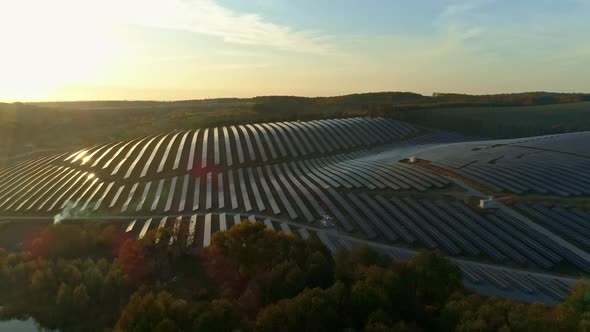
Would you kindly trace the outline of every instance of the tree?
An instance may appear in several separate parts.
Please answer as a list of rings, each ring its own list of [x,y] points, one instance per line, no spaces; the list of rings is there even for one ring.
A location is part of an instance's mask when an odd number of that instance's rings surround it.
[[[198,331],[235,331],[243,327],[245,323],[243,322],[241,313],[235,303],[233,303],[227,300],[215,300],[206,305],[206,310],[202,311],[194,321],[193,326],[193,330]]]
[[[146,282],[151,270],[150,261],[146,259],[143,248],[136,240],[129,239],[124,242],[119,251],[118,256],[119,262],[131,280],[137,283]]]
[[[281,301],[262,310],[257,317],[256,328],[260,331],[326,331],[341,330],[343,321],[340,315],[343,304],[344,295],[346,292],[346,287],[342,284],[338,283],[328,289],[324,290],[317,288],[305,290],[292,299],[286,299]]]
[[[72,294],[72,302],[77,308],[77,310],[82,311],[88,306],[90,299],[87,292],[86,287],[84,284],[79,284],[74,290]]]

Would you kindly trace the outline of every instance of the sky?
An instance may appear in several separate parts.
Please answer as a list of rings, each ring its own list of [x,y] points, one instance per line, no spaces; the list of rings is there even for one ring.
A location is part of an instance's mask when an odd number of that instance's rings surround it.
[[[590,92],[590,0],[301,0],[0,0],[0,101],[95,100],[167,100],[276,95],[324,96],[375,91],[411,91],[429,95],[436,91],[478,94],[531,91]]]

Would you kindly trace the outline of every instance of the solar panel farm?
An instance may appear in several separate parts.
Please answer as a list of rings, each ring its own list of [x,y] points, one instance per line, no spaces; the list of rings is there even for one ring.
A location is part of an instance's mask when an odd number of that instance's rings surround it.
[[[463,272],[465,286],[479,293],[530,302],[557,303],[566,297],[571,286],[590,271],[590,205],[583,199],[590,194],[590,154],[587,146],[590,134],[586,132],[504,140],[491,140],[417,126],[401,121],[376,116],[322,120],[245,124],[161,133],[125,141],[118,141],[57,154],[38,154],[3,166],[0,170],[0,219],[13,221],[80,222],[101,220],[117,224],[135,237],[143,238],[149,230],[168,228],[172,235],[169,241],[198,250],[209,245],[214,232],[228,229],[246,219],[263,222],[267,228],[305,238],[316,237],[332,252],[364,244],[397,260],[406,259],[425,249],[438,249],[457,263]]]

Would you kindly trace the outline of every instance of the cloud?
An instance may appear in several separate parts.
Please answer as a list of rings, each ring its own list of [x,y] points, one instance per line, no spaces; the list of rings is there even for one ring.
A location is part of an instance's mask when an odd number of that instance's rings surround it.
[[[259,15],[251,13],[239,13],[225,7],[212,0],[137,0],[119,1],[109,0],[112,8],[108,13],[108,17],[123,23],[163,29],[172,29],[218,37],[229,43],[262,46],[280,50],[310,53],[325,53],[330,47],[328,42],[329,37],[310,30],[298,30],[288,26],[272,22]],[[100,6],[104,8],[104,1]]]
[[[450,1],[448,5],[444,8],[439,18],[455,18],[461,16],[466,15],[477,10],[483,6],[491,2],[490,0],[453,0],[455,1]]]

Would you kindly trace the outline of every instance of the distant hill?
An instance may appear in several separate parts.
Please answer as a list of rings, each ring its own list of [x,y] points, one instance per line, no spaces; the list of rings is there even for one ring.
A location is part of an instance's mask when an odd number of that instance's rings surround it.
[[[505,94],[473,95],[453,93],[434,93],[432,97],[410,92],[375,92],[326,97],[272,96],[261,96],[250,98],[223,98],[173,101],[129,101],[125,100],[97,101],[47,102],[25,103],[29,105],[43,107],[67,109],[100,109],[123,108],[162,108],[184,106],[202,107],[207,105],[232,104],[236,105],[253,104],[262,107],[282,106],[287,107],[293,105],[317,107],[334,105],[343,106],[351,106],[387,105],[392,104],[410,107],[419,107],[463,104],[488,104],[510,106],[543,105],[590,101],[590,94],[578,93],[530,92]]]
[[[533,92],[489,95],[471,95],[451,93],[436,93],[431,96],[408,92],[377,92],[328,97],[262,96],[251,98],[229,98],[171,101],[87,101],[65,102],[0,103],[0,159],[40,149],[62,149],[84,146],[180,129],[240,123],[313,119],[370,115],[391,117],[429,126],[494,137],[513,137],[531,133],[545,133],[590,130],[590,119],[587,111],[590,94],[574,93]],[[533,125],[528,124],[526,129],[516,128],[523,114],[517,110],[522,106],[534,106],[550,105],[553,111],[544,111],[543,117],[551,115],[551,121],[536,120]],[[491,121],[487,115],[485,127],[476,114],[490,114],[491,108],[505,108],[516,117],[503,116]]]

